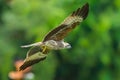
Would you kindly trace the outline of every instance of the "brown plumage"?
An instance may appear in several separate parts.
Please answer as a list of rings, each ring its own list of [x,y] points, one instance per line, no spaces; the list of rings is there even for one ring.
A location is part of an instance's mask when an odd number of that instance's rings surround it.
[[[45,52],[44,54],[40,51],[42,51],[40,47],[41,46],[34,46],[36,47],[32,47],[27,53],[26,59],[24,61],[23,65],[20,66],[19,71],[23,70],[32,65],[41,61],[45,59],[47,55],[48,54],[45,54],[49,52]]]
[[[46,35],[43,41],[52,40],[59,41],[63,39],[64,39],[65,36],[77,26],[75,25],[77,25],[85,19],[86,19],[87,16],[89,11],[89,6],[87,2],[82,8],[79,8],[75,11],[69,16],[57,27],[50,32]]]
[[[27,56],[22,66],[20,66],[20,70],[23,70],[32,65],[41,61],[45,59],[49,50],[58,50],[63,49],[67,48],[66,49],[71,47],[69,43],[64,42],[64,40],[63,40],[67,35],[70,32],[81,22],[85,19],[86,19],[87,16],[89,11],[89,5],[87,2],[83,7],[79,8],[71,14],[57,27],[48,33],[44,38],[42,42],[39,42],[28,45],[22,46],[23,48],[32,47],[27,53]]]

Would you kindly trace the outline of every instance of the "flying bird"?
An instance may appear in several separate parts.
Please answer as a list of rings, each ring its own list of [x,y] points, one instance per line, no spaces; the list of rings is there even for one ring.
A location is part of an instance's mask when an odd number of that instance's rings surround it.
[[[27,53],[26,59],[24,61],[23,65],[21,65],[19,69],[20,71],[25,69],[30,66],[43,60],[47,57],[47,53],[51,50],[55,50],[66,49],[71,48],[71,45],[68,43],[64,41],[64,39],[68,34],[70,32],[80,23],[84,20],[85,20],[88,14],[89,10],[89,5],[87,2],[86,4],[82,6],[83,7],[77,9],[77,10],[72,12],[72,14],[71,14],[57,27],[51,31],[45,36],[41,42],[39,42],[28,45],[20,46],[23,48],[32,47]]]

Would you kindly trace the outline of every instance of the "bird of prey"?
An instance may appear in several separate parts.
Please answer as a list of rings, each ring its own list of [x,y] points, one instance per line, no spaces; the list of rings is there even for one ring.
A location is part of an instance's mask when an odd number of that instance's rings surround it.
[[[71,45],[68,43],[64,41],[64,39],[67,35],[70,32],[80,23],[85,19],[86,19],[87,16],[89,11],[89,5],[87,2],[86,4],[82,6],[83,7],[77,9],[77,10],[72,12],[72,14],[71,14],[57,27],[51,31],[45,36],[41,42],[34,43],[29,45],[21,46],[21,47],[25,48],[29,47],[33,47],[27,52],[26,60],[25,58],[23,65],[21,65],[19,71],[20,69],[20,71],[25,69],[30,66],[43,60],[46,58],[47,54],[50,50],[55,50],[66,49],[71,48]]]

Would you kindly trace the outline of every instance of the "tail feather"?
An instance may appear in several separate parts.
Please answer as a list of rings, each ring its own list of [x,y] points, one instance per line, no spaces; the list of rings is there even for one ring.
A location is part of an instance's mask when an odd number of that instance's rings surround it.
[[[36,42],[38,43],[28,44],[30,45],[24,45],[20,47],[22,48],[26,48],[34,46],[39,46],[43,43],[41,42]]]

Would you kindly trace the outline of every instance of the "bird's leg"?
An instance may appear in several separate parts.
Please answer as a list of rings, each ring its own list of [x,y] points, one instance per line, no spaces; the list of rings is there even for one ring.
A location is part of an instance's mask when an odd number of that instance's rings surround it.
[[[47,46],[43,46],[42,54],[43,53],[44,53],[47,48],[45,47]]]

